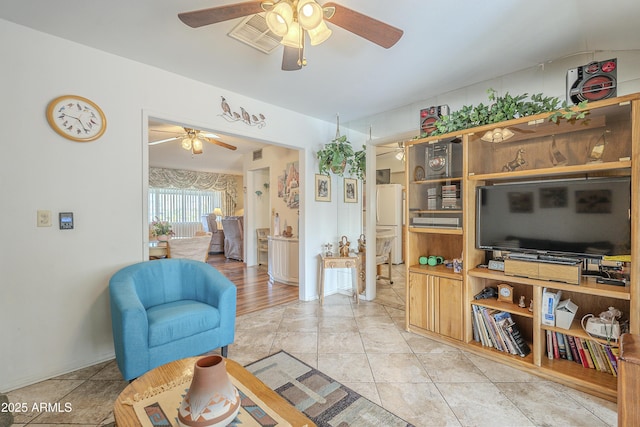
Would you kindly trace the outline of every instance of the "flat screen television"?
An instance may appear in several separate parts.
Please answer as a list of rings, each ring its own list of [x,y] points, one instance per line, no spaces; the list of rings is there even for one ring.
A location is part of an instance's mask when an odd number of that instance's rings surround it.
[[[391,169],[380,169],[376,170],[376,184],[390,184],[391,182]]]
[[[631,237],[630,210],[631,204],[631,186],[629,177],[542,181],[481,186],[476,189],[476,247],[480,249],[594,258],[600,258],[605,255],[630,255]]]

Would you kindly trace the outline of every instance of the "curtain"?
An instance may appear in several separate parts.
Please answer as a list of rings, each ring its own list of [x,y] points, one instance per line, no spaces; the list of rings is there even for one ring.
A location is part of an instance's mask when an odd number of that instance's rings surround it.
[[[149,186],[153,188],[174,188],[219,191],[224,193],[221,209],[225,216],[235,215],[234,214],[237,203],[237,181],[234,175],[194,171],[173,169],[157,168],[149,168]]]

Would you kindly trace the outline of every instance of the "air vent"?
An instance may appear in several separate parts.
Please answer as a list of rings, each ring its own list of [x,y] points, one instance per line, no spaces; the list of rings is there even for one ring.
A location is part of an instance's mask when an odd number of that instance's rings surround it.
[[[279,47],[281,38],[269,30],[265,20],[264,13],[248,16],[227,35],[242,42],[266,54],[269,54]]]
[[[253,161],[254,161],[262,159],[263,156],[262,149],[257,150],[253,151]]]

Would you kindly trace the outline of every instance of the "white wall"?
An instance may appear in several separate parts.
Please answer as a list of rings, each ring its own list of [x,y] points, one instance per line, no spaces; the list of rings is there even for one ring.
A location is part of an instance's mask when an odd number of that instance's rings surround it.
[[[0,107],[0,124],[4,132],[0,146],[0,222],[4,225],[0,263],[2,294],[0,301],[1,346],[0,351],[0,391],[4,392],[50,377],[81,368],[113,357],[107,282],[113,273],[126,265],[145,260],[147,235],[144,223],[148,155],[146,145],[147,120],[148,116],[178,120],[222,132],[302,148],[301,175],[315,168],[313,150],[332,137],[333,125],[154,68],[0,20],[0,40],[20,42],[0,42],[0,56],[3,60],[0,90],[5,101]],[[89,98],[101,106],[107,117],[107,131],[103,137],[92,143],[75,143],[58,136],[47,124],[44,112],[49,101],[62,94],[76,94]],[[219,117],[216,101],[221,96],[269,116],[269,124],[260,130],[238,122],[229,123]],[[323,209],[309,208],[302,237],[315,242],[323,237],[326,229],[336,229],[335,216],[326,215]],[[74,211],[76,224],[75,230],[60,231],[57,227],[36,228],[37,209],[50,210],[55,219],[60,211]],[[301,269],[303,299],[315,298],[317,268]],[[313,197],[305,199],[305,193],[313,194],[313,179],[305,179],[301,199],[314,205]],[[307,262],[315,262],[316,252],[304,255]]]
[[[570,55],[565,58],[466,87],[445,93],[435,93],[421,101],[404,106],[400,108],[346,123],[346,127],[354,131],[367,132],[371,131],[374,144],[401,141],[419,135],[419,110],[434,105],[447,104],[453,112],[466,105],[490,104],[486,91],[492,87],[501,95],[507,92],[513,95],[541,93],[546,96],[558,97],[562,102],[566,97],[566,74],[568,69],[587,64],[592,61],[600,61],[617,57],[618,64],[617,77],[618,83],[617,94],[622,95],[640,92],[640,50],[632,51],[600,51],[594,54],[584,54]]]

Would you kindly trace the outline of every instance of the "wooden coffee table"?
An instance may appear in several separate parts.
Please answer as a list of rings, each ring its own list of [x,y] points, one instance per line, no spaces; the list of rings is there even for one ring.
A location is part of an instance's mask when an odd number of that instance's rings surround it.
[[[132,406],[123,402],[138,393],[142,394],[151,388],[157,387],[188,374],[192,375],[194,364],[201,357],[194,357],[179,360],[163,365],[152,370],[130,383],[119,395],[114,405],[114,414],[116,425],[121,427],[136,426],[141,425]],[[294,427],[311,427],[316,425],[284,399],[268,387],[250,372],[233,360],[226,359],[226,365],[228,373],[238,380],[256,395],[270,408]]]

